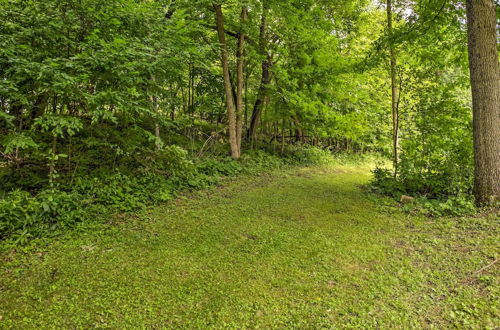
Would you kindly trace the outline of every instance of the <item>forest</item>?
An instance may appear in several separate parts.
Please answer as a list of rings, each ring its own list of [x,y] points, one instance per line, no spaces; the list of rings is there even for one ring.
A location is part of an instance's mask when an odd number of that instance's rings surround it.
[[[0,328],[313,328],[496,328],[500,326],[500,278],[498,274],[500,202],[500,2],[494,0],[17,0],[0,0]]]

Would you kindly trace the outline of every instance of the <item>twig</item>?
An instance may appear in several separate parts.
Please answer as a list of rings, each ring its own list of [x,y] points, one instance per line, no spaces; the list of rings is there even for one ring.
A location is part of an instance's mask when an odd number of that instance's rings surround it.
[[[476,275],[491,267],[497,263],[498,261],[498,259],[495,259],[493,262],[486,266],[475,272],[474,275]]]
[[[498,261],[498,259],[496,259],[491,263],[489,264],[484,267],[473,273],[462,281],[461,283],[464,284],[470,284],[474,282],[474,277],[482,272],[495,265]],[[456,290],[456,287],[455,288]]]
[[[203,156],[205,149],[209,143],[210,143],[212,139],[214,139],[219,135],[213,135],[209,137],[203,145],[201,149],[198,153],[198,158],[201,158]]]

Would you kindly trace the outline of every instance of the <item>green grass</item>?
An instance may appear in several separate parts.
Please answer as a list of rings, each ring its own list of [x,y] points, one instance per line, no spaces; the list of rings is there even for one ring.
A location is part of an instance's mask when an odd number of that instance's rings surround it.
[[[130,216],[114,218],[112,225],[61,239],[42,251],[4,255],[0,272],[0,328],[238,328],[321,328],[344,327],[380,328],[463,327],[490,328],[499,327],[500,294],[498,264],[476,273],[499,257],[498,241],[499,237],[498,217],[494,215],[456,219],[431,219],[406,215],[393,208],[383,207],[384,201],[364,193],[362,187],[370,179],[369,168],[361,166],[332,166],[326,167],[293,169],[286,172],[236,179],[224,186],[186,196],[172,203]]]

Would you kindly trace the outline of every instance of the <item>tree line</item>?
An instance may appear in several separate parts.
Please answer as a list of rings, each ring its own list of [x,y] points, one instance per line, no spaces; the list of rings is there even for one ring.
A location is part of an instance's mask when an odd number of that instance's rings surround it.
[[[70,182],[76,176],[103,168],[135,168],[156,157],[167,146],[178,145],[195,157],[208,152],[225,154],[227,144],[231,157],[238,159],[247,150],[263,148],[284,153],[287,145],[311,145],[335,152],[377,152],[393,159],[393,172],[382,175],[398,193],[423,194],[432,198],[475,193],[477,203],[483,205],[498,200],[500,188],[499,129],[498,6],[491,0],[444,1],[368,0],[327,1],[309,0],[188,1],[184,0],[98,0],[27,1],[5,0],[0,3],[0,105],[1,156],[5,165],[2,178],[6,192],[18,187],[33,191],[50,184]]]

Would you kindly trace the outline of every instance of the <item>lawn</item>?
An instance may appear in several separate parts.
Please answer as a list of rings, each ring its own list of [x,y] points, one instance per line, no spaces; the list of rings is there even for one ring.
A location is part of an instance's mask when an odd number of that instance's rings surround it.
[[[498,267],[494,262],[499,256],[499,220],[496,214],[466,218],[428,218],[404,214],[386,201],[367,194],[362,187],[371,179],[368,166],[330,166],[292,169],[279,173],[233,179],[223,186],[185,196],[173,202],[132,215],[116,216],[105,226],[70,235],[29,253],[12,252],[0,258],[0,328],[214,328],[334,328],[343,327],[380,328],[464,327],[500,328],[500,291]]]

